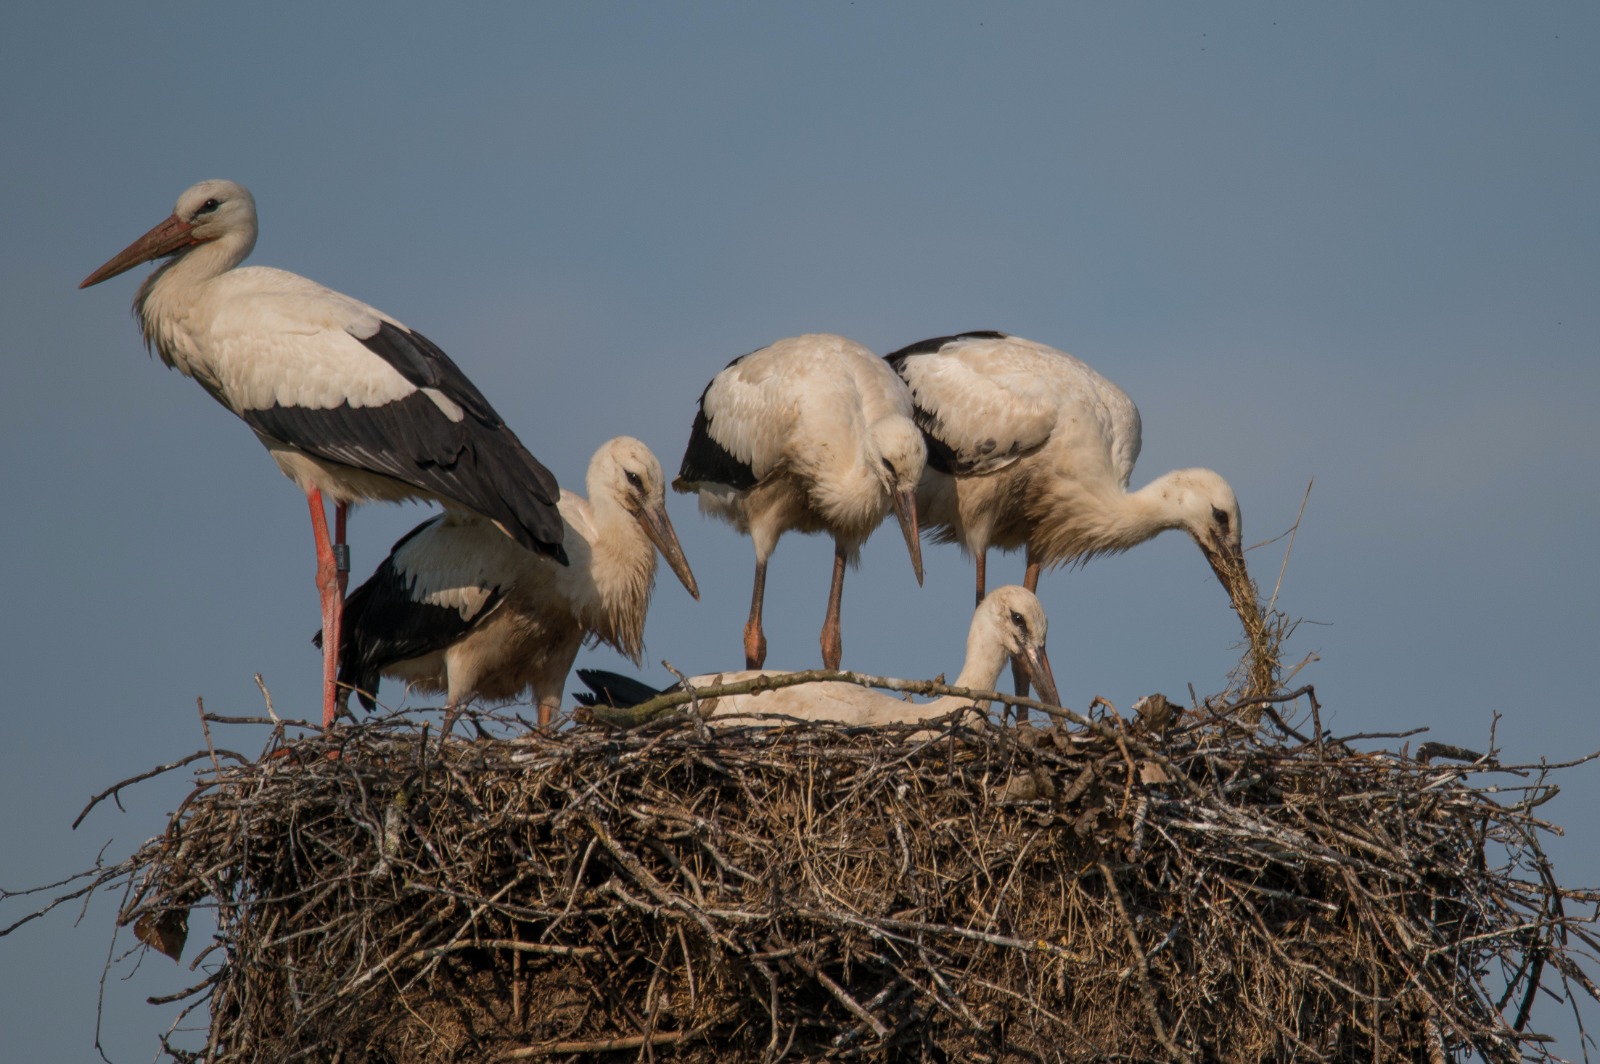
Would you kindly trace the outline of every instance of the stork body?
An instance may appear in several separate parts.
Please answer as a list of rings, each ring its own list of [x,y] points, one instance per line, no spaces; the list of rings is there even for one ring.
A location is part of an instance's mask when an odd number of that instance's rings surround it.
[[[664,474],[654,454],[636,438],[618,437],[601,446],[590,462],[586,482],[589,499],[562,490],[559,505],[570,564],[564,568],[519,546],[484,518],[452,512],[427,520],[402,538],[372,576],[350,595],[340,678],[371,709],[381,674],[393,676],[426,691],[446,693],[447,726],[457,708],[472,698],[504,702],[532,689],[542,727],[559,706],[567,674],[584,639],[598,639],[638,662],[659,551],[694,598],[698,589],[666,511]]]
[[[753,694],[713,696],[700,700],[700,710],[712,723],[772,725],[795,719],[831,721],[851,725],[879,725],[927,721],[973,703],[971,699],[950,695],[917,704],[851,683],[823,681],[777,688]],[[1015,585],[996,589],[976,608],[969,630],[965,663],[953,686],[992,691],[1008,659],[1031,680],[1045,703],[1060,704],[1046,650],[1047,618],[1035,594]],[[578,695],[579,702],[632,705],[656,693],[632,681],[597,671],[579,670],[579,676],[597,695]],[[707,687],[785,673],[760,670],[701,675],[688,679],[691,687]]]
[[[929,464],[918,494],[919,515],[938,541],[958,543],[976,562],[976,599],[984,597],[987,550],[1026,550],[1025,587],[1036,591],[1041,570],[1126,550],[1168,529],[1185,529],[1199,546],[1241,617],[1257,608],[1242,554],[1240,511],[1234,492],[1223,478],[1206,468],[1170,471],[1137,491],[1127,490],[1142,441],[1138,409],[1121,390],[1078,359],[1042,344],[996,332],[975,332],[923,341],[886,356],[912,393],[917,422],[927,437]]]
[[[767,562],[784,532],[827,533],[834,539],[835,553],[828,608],[820,640],[824,665],[837,669],[842,651],[840,612],[845,567],[858,561],[860,547],[892,508],[901,526],[919,585],[923,579],[914,493],[927,459],[922,438],[912,419],[910,394],[885,363],[859,344],[832,334],[809,334],[780,341],[731,362],[705,388],[674,489],[698,494],[702,511],[724,519],[752,538],[757,558],[751,608],[744,634],[746,666],[759,669],[767,655],[762,616]]]
[[[372,307],[292,273],[265,267],[239,268],[258,236],[255,204],[248,190],[230,181],[206,181],[185,190],[168,218],[88,277],[80,287],[95,285],[152,258],[171,257],[140,285],[135,305],[147,346],[247,423],[289,477],[308,495],[318,555],[318,583],[325,630],[338,632],[347,572],[343,543],[347,507],[361,501],[424,498],[483,516],[524,547],[564,562],[556,481],[509,430],[487,400],[446,354],[421,335]],[[324,654],[324,720],[334,719],[337,639],[330,639]],[[324,496],[335,504],[335,532],[328,535]]]

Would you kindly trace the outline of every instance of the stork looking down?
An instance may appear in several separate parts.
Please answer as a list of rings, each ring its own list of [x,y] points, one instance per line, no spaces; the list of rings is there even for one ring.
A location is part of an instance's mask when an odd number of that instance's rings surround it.
[[[922,435],[913,421],[910,393],[885,363],[861,345],[836,334],[810,334],[783,340],[734,360],[711,380],[702,396],[674,489],[698,494],[702,511],[720,517],[752,537],[757,558],[751,608],[743,635],[747,668],[760,668],[767,654],[762,615],[767,562],[784,531],[829,532],[836,545],[828,608],[820,640],[824,665],[836,670],[843,653],[840,614],[845,566],[858,560],[860,548],[892,507],[900,524],[919,586],[923,577],[915,494],[927,458]]]
[[[400,678],[423,690],[447,693],[446,733],[458,707],[474,697],[498,702],[515,698],[531,687],[543,727],[560,704],[566,678],[583,640],[593,637],[639,663],[658,550],[692,596],[698,600],[698,587],[665,508],[665,479],[659,460],[641,441],[620,436],[601,446],[590,461],[586,482],[589,499],[562,490],[559,503],[571,565],[562,567],[519,546],[482,518],[450,513],[425,521],[400,540],[370,578],[350,594],[340,679],[372,709],[381,674]]]
[[[292,273],[265,267],[237,268],[253,249],[259,229],[251,192],[234,182],[215,180],[198,183],[180,195],[173,214],[87,277],[79,287],[93,286],[154,258],[171,257],[141,284],[134,304],[147,346],[246,422],[287,474],[308,496],[318,560],[317,578],[324,630],[338,634],[349,563],[344,543],[347,506],[358,501],[423,498],[483,516],[518,545],[565,563],[556,483],[449,357],[426,338],[372,307]],[[339,638],[328,639],[324,654],[324,725],[334,721]],[[323,497],[334,501],[334,535],[330,538]]]
[[[1127,490],[1142,443],[1138,409],[1122,391],[1077,358],[1042,344],[997,332],[974,332],[922,341],[888,355],[887,360],[909,386],[929,451],[928,471],[918,492],[919,515],[940,542],[956,542],[975,559],[977,599],[984,598],[987,549],[1026,549],[1025,587],[1036,591],[1041,569],[1129,549],[1168,529],[1185,529],[1199,546],[1249,632],[1257,605],[1243,557],[1240,506],[1228,482],[1207,468],[1170,471],[1137,491]]]
[[[748,694],[710,696],[699,700],[700,712],[714,724],[779,725],[788,720],[832,721],[849,725],[868,726],[926,721],[975,703],[972,699],[949,695],[917,704],[854,684],[820,680]],[[1012,584],[992,591],[974,612],[968,635],[966,660],[953,686],[992,691],[1008,659],[1031,680],[1044,703],[1061,704],[1046,651],[1047,618],[1035,594]],[[607,704],[628,708],[660,693],[634,680],[599,670],[579,669],[578,676],[595,694],[577,694],[577,700],[584,705]],[[744,671],[691,677],[686,683],[696,689],[785,673],[766,671]],[[979,709],[987,709],[987,703],[976,703]]]

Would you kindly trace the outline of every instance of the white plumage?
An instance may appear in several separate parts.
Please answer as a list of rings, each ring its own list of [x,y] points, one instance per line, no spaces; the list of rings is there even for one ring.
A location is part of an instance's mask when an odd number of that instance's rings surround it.
[[[263,267],[238,268],[254,247],[257,234],[256,204],[248,190],[231,181],[205,181],[182,193],[172,215],[86,278],[80,287],[97,284],[151,259],[172,257],[141,284],[135,304],[147,345],[169,366],[192,378],[251,427],[281,467],[308,495],[318,554],[318,580],[325,629],[337,632],[347,571],[343,545],[346,508],[355,501],[427,498],[485,516],[524,547],[564,560],[554,478],[516,439],[489,403],[445,354],[424,337],[372,307],[289,272]],[[334,708],[337,639],[329,641],[324,660],[324,719],[331,724]],[[322,496],[335,504],[335,530],[330,538]]]
[[[700,712],[714,723],[774,725],[797,719],[872,726],[926,721],[974,703],[953,694],[917,704],[854,684],[826,681],[798,684],[752,694],[714,696],[699,701]],[[1041,702],[1059,705],[1059,697],[1046,651],[1047,619],[1037,597],[1023,588],[1013,585],[995,589],[975,610],[969,630],[965,663],[953,686],[992,691],[1007,660],[1014,662],[1039,690]],[[688,679],[689,686],[696,688],[735,683],[761,676],[783,676],[784,672],[755,670],[700,675]],[[610,675],[579,669],[579,677],[598,692],[611,685]]]
[[[1229,484],[1209,469],[1186,469],[1169,472],[1138,491],[1127,490],[1142,441],[1138,409],[1121,390],[1074,357],[1033,341],[996,333],[974,333],[921,342],[887,356],[909,387],[930,449],[929,469],[918,492],[919,515],[940,541],[958,543],[978,561],[980,599],[987,548],[1026,549],[1029,586],[1037,583],[1039,569],[1127,549],[1167,529],[1182,528],[1194,538],[1231,594],[1244,571],[1239,505]]]
[[[532,688],[542,726],[559,706],[566,677],[584,639],[602,640],[638,663],[659,551],[693,597],[699,591],[665,508],[665,476],[655,455],[639,440],[619,436],[596,450],[587,472],[588,499],[562,490],[560,504],[570,565],[563,567],[523,549],[480,517],[450,513],[426,521],[398,542],[374,574],[350,595],[341,678],[371,708],[380,674],[397,677],[425,691],[445,692],[449,714],[468,700],[507,701]]]
[[[1041,568],[1082,561],[1099,554],[1121,552],[1169,529],[1183,528],[1196,541],[1242,618],[1257,607],[1243,558],[1240,508],[1233,490],[1222,477],[1208,469],[1173,470],[1132,493],[1127,489],[1142,442],[1138,409],[1121,390],[1075,357],[1033,341],[985,331],[921,341],[886,357],[911,389],[918,422],[928,438],[929,465],[918,493],[919,516],[940,542],[956,542],[975,559],[977,599],[983,599],[988,548],[1026,550],[1025,587],[1036,591]]]
[[[747,667],[760,668],[767,652],[761,621],[767,560],[785,531],[826,532],[834,538],[835,556],[828,610],[821,636],[823,662],[837,669],[842,649],[840,614],[844,568],[857,560],[861,546],[892,508],[901,526],[919,585],[923,579],[914,492],[927,458],[922,438],[912,419],[911,398],[904,385],[881,359],[850,339],[830,334],[809,334],[780,341],[731,362],[704,390],[675,489],[698,493],[702,510],[720,517],[751,536],[757,557],[751,610],[744,637]]]

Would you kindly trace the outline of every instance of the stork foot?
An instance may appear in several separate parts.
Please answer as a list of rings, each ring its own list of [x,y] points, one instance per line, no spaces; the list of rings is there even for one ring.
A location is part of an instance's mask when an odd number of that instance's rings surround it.
[[[744,643],[746,668],[752,670],[763,668],[767,650],[767,643],[758,619],[753,618],[746,625],[744,631]]]

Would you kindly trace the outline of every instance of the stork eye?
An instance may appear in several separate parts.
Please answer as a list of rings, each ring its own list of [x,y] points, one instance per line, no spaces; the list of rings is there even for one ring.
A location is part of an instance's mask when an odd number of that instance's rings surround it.
[[[642,480],[638,474],[632,471],[626,471],[625,476],[630,485],[637,490],[644,491],[644,486]]]
[[[1222,528],[1225,529],[1229,526],[1229,514],[1221,509],[1213,506],[1212,511],[1213,520]]]
[[[1025,633],[1028,630],[1025,618],[1018,612],[1012,611],[1010,614],[1010,619],[1012,623]]]
[[[220,202],[214,198],[208,198],[195,213],[196,217],[216,211],[220,207]]]

